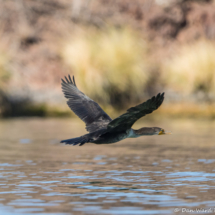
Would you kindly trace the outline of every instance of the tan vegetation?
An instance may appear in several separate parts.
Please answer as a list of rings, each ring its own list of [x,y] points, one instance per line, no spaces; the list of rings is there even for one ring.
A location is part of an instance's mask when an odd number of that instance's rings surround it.
[[[147,49],[146,42],[136,33],[130,29],[125,28],[123,29],[119,29],[111,28],[104,31],[88,31],[88,33],[76,34],[67,41],[62,52],[63,58],[65,61],[71,68],[79,84],[81,89],[89,95],[102,101],[106,104],[109,104],[112,100],[114,95],[121,95],[123,94],[129,97],[128,101],[137,100],[143,97],[143,93],[150,76],[147,63]]]
[[[186,45],[181,48],[178,53],[177,53],[165,62],[162,66],[164,80],[168,87],[181,93],[188,96],[199,91],[209,94],[215,95],[215,43],[211,41],[201,40],[190,45]]]
[[[8,65],[9,64],[9,60],[7,56],[6,56],[2,50],[0,50],[0,91],[2,88],[2,91],[4,87],[5,89],[6,81],[8,81],[8,80],[10,76]]]
[[[131,106],[143,101],[159,92],[166,91],[166,97],[163,109],[168,115],[177,116],[191,116],[196,117],[205,115],[200,110],[206,111],[208,116],[214,117],[213,107],[215,100],[215,45],[214,17],[215,13],[215,1],[197,1],[193,0],[179,1],[171,1],[167,4],[158,4],[158,1],[148,0],[127,0],[105,1],[69,1],[63,0],[45,1],[19,1],[15,4],[13,0],[1,1],[0,15],[0,86],[1,92],[6,102],[1,105],[6,112],[1,115],[8,116],[32,115],[30,112],[43,116],[52,115],[64,115],[70,113],[60,88],[60,78],[68,74],[75,75],[78,86],[82,91],[95,100],[106,110],[113,112],[120,112]],[[169,111],[174,106],[176,111]],[[202,106],[207,107],[207,112]]]

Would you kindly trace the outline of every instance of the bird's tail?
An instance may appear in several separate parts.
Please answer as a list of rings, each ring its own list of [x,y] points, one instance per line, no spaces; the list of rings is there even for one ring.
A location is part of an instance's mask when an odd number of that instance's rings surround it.
[[[77,145],[78,143],[80,147],[81,146],[88,142],[89,142],[90,139],[89,139],[88,135],[83,135],[83,136],[75,138],[63,140],[60,142],[63,143],[73,145]]]

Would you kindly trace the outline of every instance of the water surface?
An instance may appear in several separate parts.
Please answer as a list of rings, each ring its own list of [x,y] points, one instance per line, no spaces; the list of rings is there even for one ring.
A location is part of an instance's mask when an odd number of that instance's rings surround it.
[[[68,146],[60,144],[59,140],[73,137],[84,134],[84,125],[79,121],[72,119],[17,119],[0,121],[0,213],[5,215],[14,214],[51,214],[55,215],[78,214],[110,214],[117,215],[132,214],[193,214],[182,210],[206,209],[208,213],[214,214],[212,210],[215,206],[215,122],[185,121],[148,122],[136,124],[136,128],[143,126],[158,126],[172,131],[173,135],[163,135],[125,140],[115,144],[105,145],[86,144],[82,147],[76,146]],[[205,210],[194,214],[206,214]]]

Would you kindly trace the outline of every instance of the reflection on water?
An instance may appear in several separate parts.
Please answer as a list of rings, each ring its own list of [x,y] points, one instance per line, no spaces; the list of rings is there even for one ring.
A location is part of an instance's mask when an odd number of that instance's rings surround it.
[[[180,214],[182,208],[193,209],[207,209],[215,207],[215,151],[214,141],[215,137],[215,122],[177,121],[149,123],[138,125],[136,127],[154,125],[164,127],[173,131],[173,135],[147,137],[125,140],[119,143],[108,145],[102,145],[86,144],[81,147],[72,147],[59,144],[59,140],[84,134],[83,125],[75,120],[49,119],[43,120],[39,119],[23,120],[17,120],[0,121],[0,212],[5,215],[14,214],[50,214],[54,215],[77,214],[111,214],[116,215],[132,214]]]

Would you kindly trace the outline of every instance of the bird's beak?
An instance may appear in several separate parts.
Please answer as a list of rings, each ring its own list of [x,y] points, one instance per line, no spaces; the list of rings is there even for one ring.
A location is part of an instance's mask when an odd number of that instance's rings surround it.
[[[169,131],[167,131],[161,130],[158,135],[171,134],[173,134]]]

